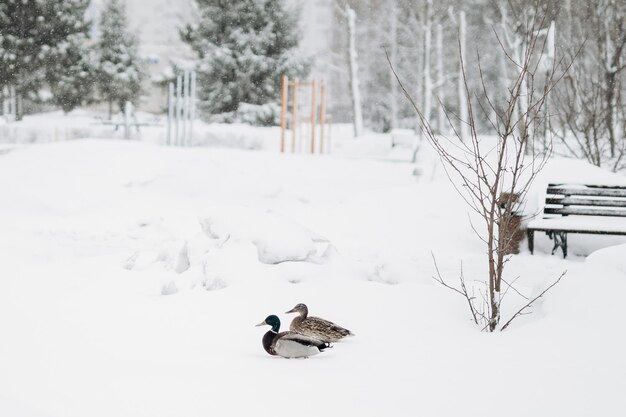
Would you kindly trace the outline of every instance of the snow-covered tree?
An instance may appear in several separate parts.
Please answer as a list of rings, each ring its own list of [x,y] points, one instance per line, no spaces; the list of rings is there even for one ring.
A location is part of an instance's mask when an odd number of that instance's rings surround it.
[[[54,64],[47,68],[47,79],[50,85],[53,103],[59,106],[66,113],[83,104],[92,102],[94,98],[94,87],[96,63],[95,51],[86,42],[86,37],[82,34],[74,34],[58,46],[59,55]]]
[[[83,57],[79,54],[69,53],[74,48],[68,48],[69,44],[79,45],[85,42],[89,24],[85,19],[85,11],[89,4],[89,0],[69,0],[59,1],[37,0],[5,0],[0,3],[0,87],[11,85],[15,87],[17,95],[35,101],[39,100],[39,93],[47,83],[52,84],[56,82],[59,72],[55,70],[62,60],[64,69],[77,64]],[[70,75],[65,73],[66,79]]]
[[[188,25],[182,34],[183,39],[192,47],[199,57],[197,67],[200,107],[210,114],[216,114],[236,111],[241,103],[254,104],[258,105],[278,101],[280,94],[281,75],[285,74],[290,77],[303,77],[308,71],[308,62],[296,49],[299,43],[298,14],[287,7],[284,0],[241,0],[235,1],[213,0],[197,0],[202,17],[197,25]]]
[[[100,28],[101,32],[99,41],[97,45],[98,55],[97,82],[101,98],[109,104],[109,117],[112,113],[114,102],[122,110],[126,101],[135,102],[141,93],[141,85],[144,74],[141,61],[138,52],[138,40],[128,29],[124,0],[109,0],[101,16]]]

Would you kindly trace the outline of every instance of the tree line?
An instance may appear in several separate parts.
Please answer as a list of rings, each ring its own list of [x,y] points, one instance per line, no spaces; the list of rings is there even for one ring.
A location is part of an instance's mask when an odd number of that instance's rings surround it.
[[[547,68],[522,82],[520,113],[528,88],[549,88],[547,75],[550,65],[568,65],[568,70],[531,127],[542,132],[544,137],[555,137],[555,152],[576,157],[618,171],[626,166],[626,111],[624,74],[626,70],[626,3],[622,0],[538,0],[531,2],[522,0],[330,0],[323,4],[333,9],[334,21],[329,26],[331,45],[327,82],[331,96],[330,104],[334,121],[355,121],[355,125],[381,131],[419,125],[410,104],[402,96],[385,58],[388,53],[399,75],[414,96],[428,122],[432,122],[437,133],[449,133],[451,127],[462,129],[466,118],[461,83],[460,58],[463,53],[469,95],[484,108],[481,90],[486,87],[497,109],[506,108],[507,89],[528,48],[529,39],[538,35],[542,46],[535,54],[533,63]],[[6,86],[14,86],[18,94],[30,103],[51,102],[67,111],[84,104],[106,101],[112,107],[138,99],[145,74],[137,50],[137,40],[128,32],[123,0],[110,0],[102,14],[99,39],[89,39],[90,22],[84,20],[89,0],[6,0],[0,4],[0,95]],[[298,47],[301,37],[298,12],[284,0],[197,0],[198,20],[180,30],[180,37],[196,52],[195,69],[198,75],[199,110],[206,116],[238,114],[242,103],[262,106],[278,102],[281,74],[294,78],[306,77],[312,63]],[[475,124],[480,133],[493,133],[488,114],[479,114]],[[541,28],[531,26],[538,12],[545,17]],[[503,45],[510,55],[500,52]],[[537,151],[545,145],[536,143]]]
[[[555,139],[555,153],[587,160],[593,164],[615,170],[626,169],[626,82],[626,3],[622,0],[599,0],[592,2],[580,0],[466,0],[462,2],[451,0],[335,0],[335,17],[331,89],[335,92],[334,119],[350,120],[353,116],[349,78],[347,19],[344,11],[347,6],[356,12],[356,39],[362,100],[362,113],[366,125],[372,129],[383,131],[398,127],[414,127],[418,125],[411,105],[398,91],[395,78],[391,77],[385,54],[389,54],[398,74],[417,101],[423,114],[438,133],[451,133],[449,123],[441,118],[442,108],[456,119],[461,118],[463,100],[459,98],[459,79],[460,43],[464,43],[464,60],[470,95],[482,106],[482,89],[486,88],[499,109],[506,108],[507,88],[520,65],[531,38],[538,35],[541,48],[534,51],[533,64],[545,67],[522,85],[522,89],[547,87],[550,64],[568,68],[564,79],[551,94],[542,112],[531,127]],[[476,122],[480,133],[490,134],[494,131],[487,116],[481,114]],[[541,28],[532,27],[537,15],[545,16]],[[466,37],[461,36],[461,14],[466,17]],[[460,128],[463,124],[453,119],[453,127]],[[502,54],[502,46],[511,53]],[[537,151],[545,145],[536,143]]]
[[[119,0],[109,0],[101,15],[100,24],[100,37],[92,40],[89,35],[92,23],[85,18],[90,0],[67,0],[59,1],[37,0],[5,0],[0,5],[0,95],[11,86],[15,91],[19,101],[17,119],[21,118],[27,106],[50,104],[68,112],[80,106],[98,102],[108,103],[110,116],[115,105],[122,109],[125,101],[135,101],[141,92],[141,83],[144,77],[144,69],[138,54],[138,41],[128,30],[124,3]]]

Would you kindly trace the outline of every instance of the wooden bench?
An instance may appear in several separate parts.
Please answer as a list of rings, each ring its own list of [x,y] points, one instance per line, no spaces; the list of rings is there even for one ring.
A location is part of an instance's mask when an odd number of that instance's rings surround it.
[[[554,242],[553,255],[560,246],[563,253],[564,259],[567,255],[567,233],[613,235],[626,235],[626,186],[585,185],[579,184],[548,184],[544,212],[544,218],[530,221],[527,226],[527,233],[529,249],[532,255],[534,248],[534,231],[545,231]]]
[[[417,135],[415,130],[409,129],[403,129],[395,128],[390,131],[391,140],[391,144],[392,148],[397,146],[401,146],[410,147],[414,146],[417,139]]]

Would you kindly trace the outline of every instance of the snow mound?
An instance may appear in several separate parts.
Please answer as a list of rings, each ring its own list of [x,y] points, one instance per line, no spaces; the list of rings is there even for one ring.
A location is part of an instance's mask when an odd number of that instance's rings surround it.
[[[210,216],[201,219],[201,225],[206,235],[214,239],[233,239],[237,241],[245,240],[253,243],[256,247],[259,261],[268,264],[276,264],[291,261],[318,261],[320,250],[325,250],[329,241],[301,225],[279,214],[270,212],[258,212],[244,208],[228,208],[214,211]]]
[[[604,270],[611,269],[622,274],[626,274],[626,244],[620,244],[622,245],[613,246],[598,250],[589,255],[586,259],[586,264],[598,270]]]
[[[321,276],[330,275],[328,270],[322,271],[318,268],[328,263],[340,264],[336,248],[327,240],[293,220],[272,211],[260,211],[242,207],[213,208],[206,216],[199,218],[201,230],[190,238],[178,241],[161,250],[139,251],[130,256],[122,265],[126,269],[149,275],[156,274],[162,277],[160,291],[162,295],[174,294],[182,290],[200,287],[210,291],[223,289],[231,285],[253,280],[278,278],[294,284]],[[329,268],[345,274],[345,267]]]

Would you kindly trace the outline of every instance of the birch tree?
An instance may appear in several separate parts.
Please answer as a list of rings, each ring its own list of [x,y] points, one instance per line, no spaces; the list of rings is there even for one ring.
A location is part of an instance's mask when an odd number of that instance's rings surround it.
[[[397,62],[398,56],[398,8],[396,2],[392,0],[389,6],[389,51],[392,62]],[[390,128],[393,129],[398,127],[398,87],[393,72],[389,71],[389,96]]]
[[[348,5],[346,5],[345,14],[347,22],[348,44],[348,56],[349,78],[352,105],[353,127],[354,137],[361,137],[363,130],[363,118],[361,98],[359,87],[358,62],[358,58],[356,42],[356,12]]]
[[[468,110],[468,100],[465,76],[466,72],[464,67],[466,44],[466,25],[465,12],[461,11],[459,14],[459,72],[457,84],[458,86],[459,114],[459,139],[464,142],[468,139],[469,135],[467,122],[469,117]]]
[[[424,55],[423,68],[423,104],[422,108],[423,116],[430,124],[431,116],[433,85],[431,73],[431,54],[432,32],[432,0],[426,0],[425,6],[423,27],[424,33],[424,40],[423,51]]]

